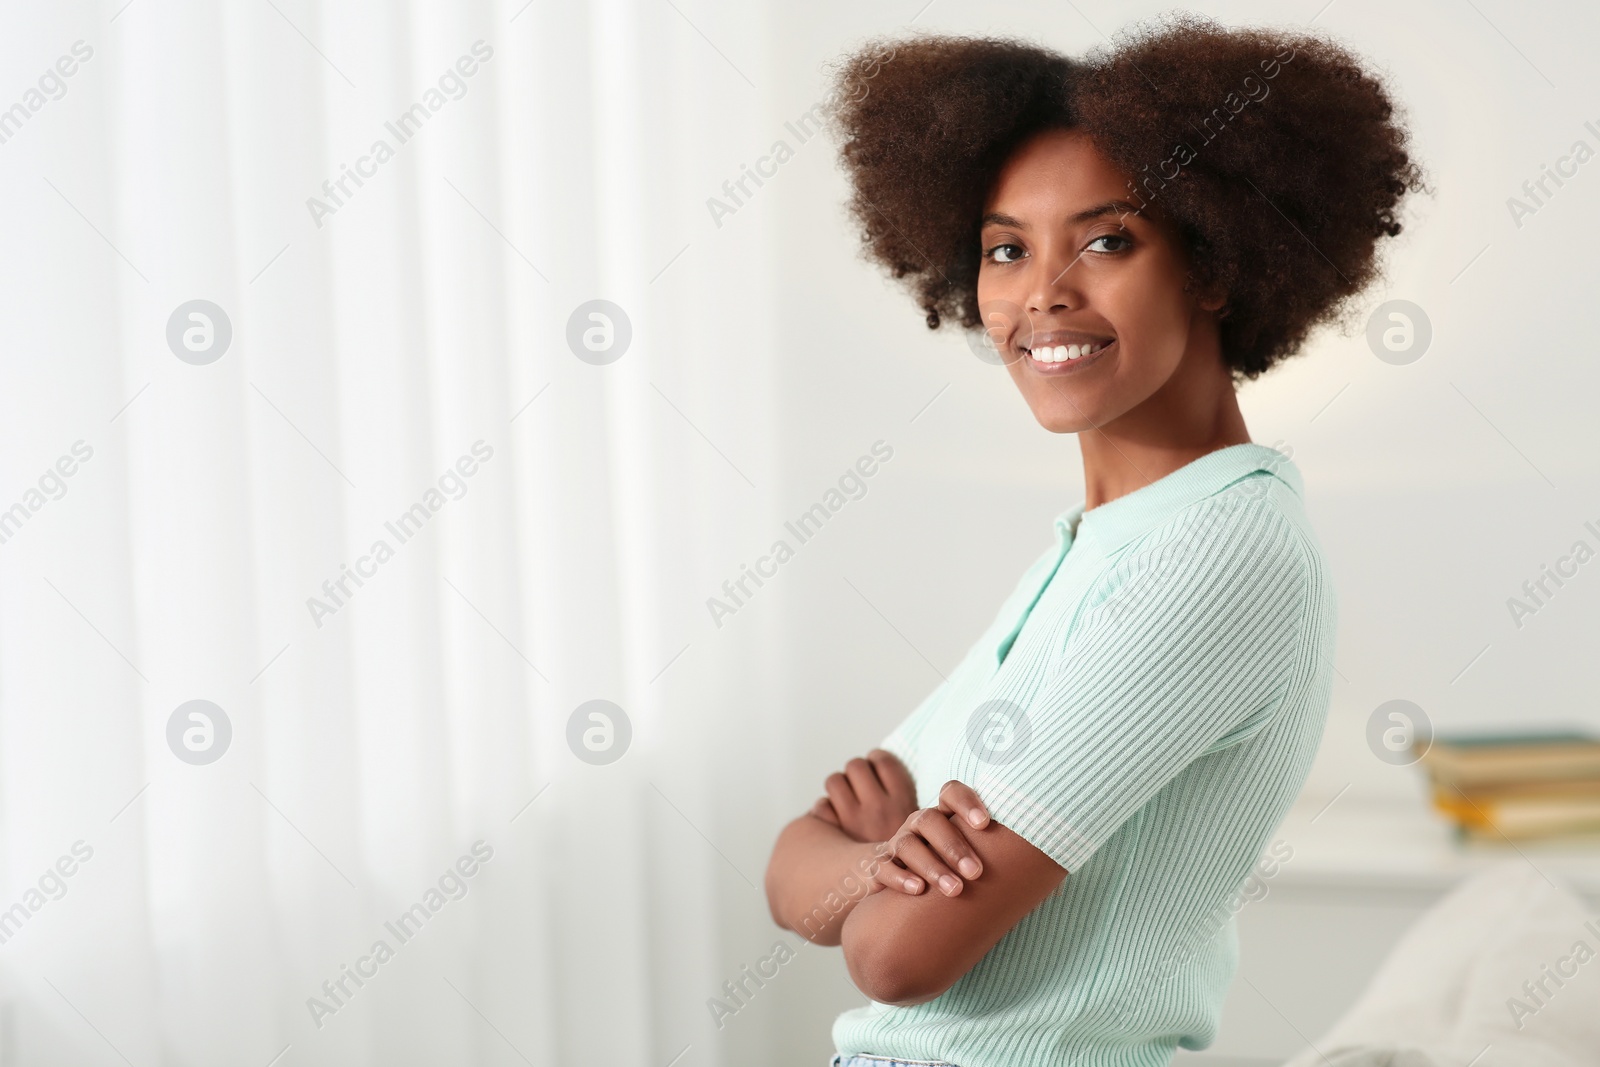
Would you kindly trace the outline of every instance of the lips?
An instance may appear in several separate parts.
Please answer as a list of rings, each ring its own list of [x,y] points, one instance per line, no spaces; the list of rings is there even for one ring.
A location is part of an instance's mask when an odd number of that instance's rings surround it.
[[[1022,350],[1037,362],[1048,363],[1057,363],[1074,361],[1095,355],[1113,343],[1114,339],[1106,338],[1078,343],[1047,345],[1041,344],[1031,348],[1025,347]]]
[[[1018,350],[1027,357],[1027,364],[1036,373],[1050,376],[1079,373],[1102,361],[1106,351],[1114,351],[1117,340],[1114,336],[1096,335],[1080,331],[1058,329],[1054,330],[1036,330],[1029,334],[1019,335],[1015,343]],[[1028,344],[1022,344],[1025,335]]]

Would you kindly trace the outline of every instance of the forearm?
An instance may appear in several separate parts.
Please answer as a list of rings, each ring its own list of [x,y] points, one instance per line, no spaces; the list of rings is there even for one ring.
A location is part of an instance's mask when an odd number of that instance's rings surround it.
[[[905,1006],[922,1003],[942,994],[981,960],[1003,936],[1060,885],[1067,876],[1066,871],[1038,849],[996,821],[983,829],[966,831],[965,836],[982,865],[981,877],[967,880],[954,898],[934,889],[913,895],[890,890],[875,893],[854,908],[840,929],[841,944],[850,976],[860,990],[877,1002]]]
[[[937,968],[929,967],[928,954],[941,951],[926,930],[918,937],[914,923],[926,923],[929,916],[915,914],[930,898],[926,893],[913,897],[894,892],[880,892],[866,899],[839,922],[839,940],[851,980],[865,994],[877,1002],[908,1006],[931,999],[924,982],[943,987],[933,976]]]
[[[765,886],[773,921],[818,945],[839,946],[844,919],[868,893],[882,843],[856,841],[833,824],[808,814],[795,818],[780,832],[766,871]]]

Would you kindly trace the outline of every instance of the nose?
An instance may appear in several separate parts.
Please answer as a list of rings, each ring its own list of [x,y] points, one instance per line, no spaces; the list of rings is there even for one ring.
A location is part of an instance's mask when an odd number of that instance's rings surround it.
[[[1065,247],[1059,250],[1036,250],[1031,260],[1025,309],[1030,315],[1045,314],[1061,310],[1082,309],[1087,301],[1081,286],[1082,273],[1077,252]]]

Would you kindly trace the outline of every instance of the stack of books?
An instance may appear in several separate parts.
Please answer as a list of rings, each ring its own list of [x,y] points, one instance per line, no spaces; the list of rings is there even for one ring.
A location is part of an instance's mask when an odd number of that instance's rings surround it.
[[[1512,841],[1572,835],[1600,835],[1600,736],[1578,732],[1436,736],[1421,753],[1421,763],[1429,777],[1433,806],[1448,817],[1466,839]]]

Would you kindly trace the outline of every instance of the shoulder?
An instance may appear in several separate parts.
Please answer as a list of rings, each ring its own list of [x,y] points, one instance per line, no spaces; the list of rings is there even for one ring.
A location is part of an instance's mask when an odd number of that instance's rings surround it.
[[[1118,563],[1140,564],[1147,560],[1181,558],[1196,564],[1207,562],[1234,570],[1278,568],[1308,572],[1319,564],[1321,555],[1305,519],[1298,495],[1286,485],[1266,472],[1256,472],[1179,510],[1129,544],[1118,555]]]
[[[1108,562],[1100,597],[1114,610],[1137,606],[1169,613],[1197,613],[1216,621],[1240,610],[1303,607],[1327,584],[1325,560],[1294,489],[1266,471],[1247,474],[1225,488],[1189,504],[1121,548]]]

